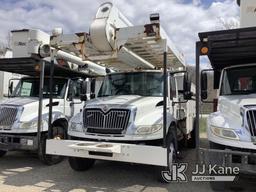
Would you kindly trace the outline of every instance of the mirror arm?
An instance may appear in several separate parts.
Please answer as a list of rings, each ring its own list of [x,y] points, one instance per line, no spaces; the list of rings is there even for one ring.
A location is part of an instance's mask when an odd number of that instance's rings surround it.
[[[82,101],[78,102],[72,102],[71,101],[70,106],[78,104],[82,104],[84,102]]]

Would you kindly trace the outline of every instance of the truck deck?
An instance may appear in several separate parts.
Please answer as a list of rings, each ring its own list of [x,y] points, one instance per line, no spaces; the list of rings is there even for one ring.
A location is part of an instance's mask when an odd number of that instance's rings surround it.
[[[43,61],[39,59],[41,58],[32,57],[29,57],[25,58],[12,58],[0,59],[0,71],[4,71],[12,73],[14,73],[31,76],[40,76],[40,63]],[[54,67],[54,76],[59,76],[72,78],[77,77],[85,78],[89,77],[93,77],[93,75],[90,75],[76,70],[72,70],[66,67],[60,65],[55,62]],[[45,76],[49,76],[50,74],[50,65],[51,65],[50,61],[46,61],[45,64],[45,71],[44,69]]]

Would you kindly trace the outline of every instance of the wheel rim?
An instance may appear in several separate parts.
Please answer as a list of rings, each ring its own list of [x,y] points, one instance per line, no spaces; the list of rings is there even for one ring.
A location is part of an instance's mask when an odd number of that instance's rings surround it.
[[[57,135],[53,137],[53,139],[58,140],[62,140],[63,139],[63,135]]]

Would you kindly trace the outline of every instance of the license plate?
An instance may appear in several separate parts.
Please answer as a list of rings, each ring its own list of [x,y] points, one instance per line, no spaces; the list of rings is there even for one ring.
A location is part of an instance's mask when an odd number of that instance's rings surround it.
[[[33,146],[33,140],[27,140],[27,145],[32,146]]]
[[[21,142],[20,142],[22,145],[33,146],[33,140],[29,139],[21,139]]]

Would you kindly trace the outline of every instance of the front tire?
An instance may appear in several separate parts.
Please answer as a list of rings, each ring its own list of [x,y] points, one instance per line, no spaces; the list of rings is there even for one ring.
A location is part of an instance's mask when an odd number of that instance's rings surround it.
[[[6,155],[7,151],[0,150],[0,157],[2,157]]]
[[[168,134],[166,140],[167,138],[167,146],[166,144],[167,150],[167,154],[168,152],[167,159],[167,163],[168,163],[167,167],[158,167],[157,170],[158,180],[162,183],[169,183],[171,182],[171,178],[172,168],[173,164],[177,162],[177,143],[175,134],[177,130],[175,125],[173,125],[170,127],[170,131]]]
[[[42,135],[40,145],[39,154],[39,158],[44,164],[48,165],[52,165],[60,163],[64,158],[63,156],[55,155],[50,155],[46,154],[46,146],[47,134],[43,134],[45,135]],[[66,137],[66,133],[64,128],[59,126],[55,126],[54,128],[53,126],[53,139],[65,139]]]
[[[187,147],[191,149],[195,149],[196,147],[196,130],[195,121],[194,119],[193,125],[193,129],[190,134],[191,134],[191,138],[187,141]]]
[[[93,166],[95,163],[95,159],[82,158],[74,157],[69,157],[68,160],[70,166],[73,170],[78,171],[84,171],[88,170],[93,167]]]

